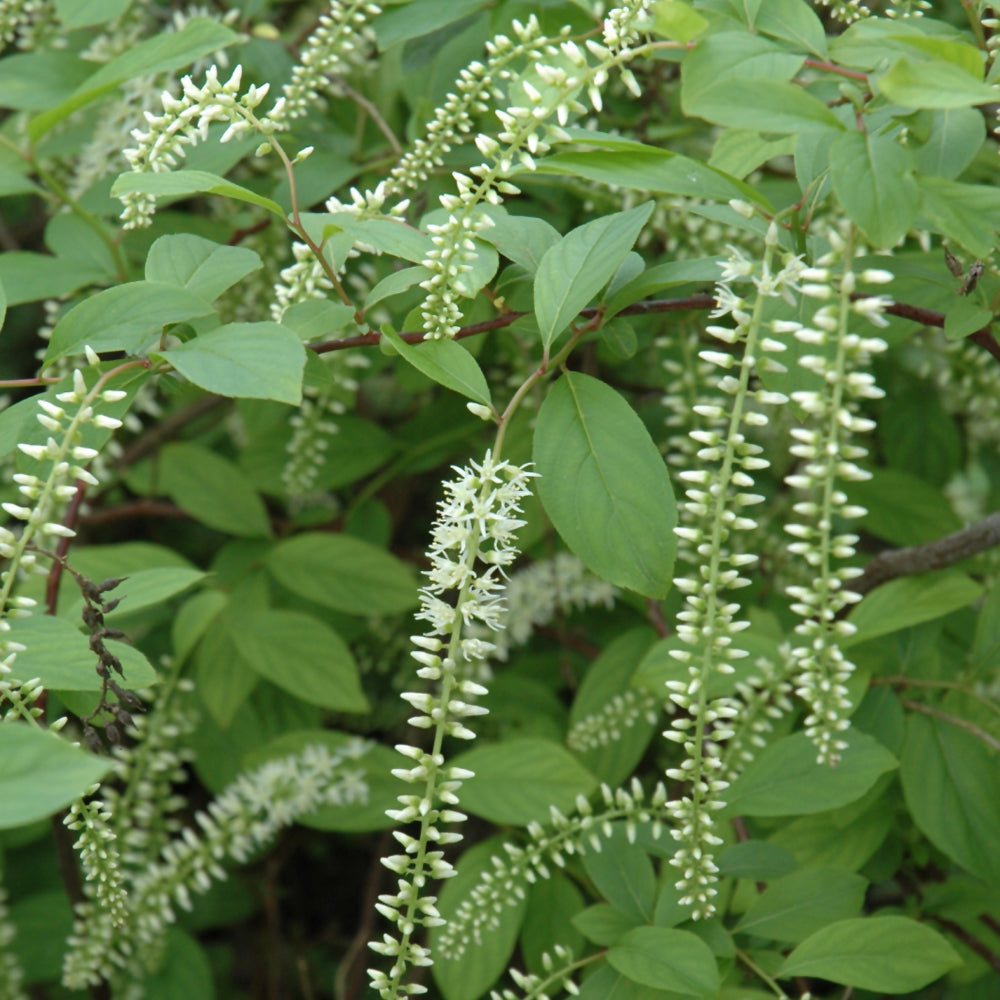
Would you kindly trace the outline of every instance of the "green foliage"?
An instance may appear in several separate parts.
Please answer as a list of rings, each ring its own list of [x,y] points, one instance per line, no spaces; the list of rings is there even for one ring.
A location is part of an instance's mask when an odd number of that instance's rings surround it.
[[[226,3],[194,12],[156,0],[0,0],[0,462],[0,995],[204,1000],[306,995],[321,1000],[535,1000],[567,994],[590,1000],[747,1000],[838,995],[983,1000],[997,993],[1000,913],[1000,561],[1000,347],[991,328],[999,307],[998,8],[984,0],[627,0],[619,5],[560,0],[350,0]]]

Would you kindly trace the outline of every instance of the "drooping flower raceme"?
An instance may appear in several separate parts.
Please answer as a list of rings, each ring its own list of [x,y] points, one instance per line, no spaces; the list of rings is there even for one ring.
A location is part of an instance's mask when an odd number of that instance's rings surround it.
[[[880,337],[862,336],[851,329],[859,317],[879,327],[887,324],[881,314],[889,300],[883,296],[854,296],[858,276],[852,270],[853,244],[834,231],[829,234],[832,250],[803,273],[802,293],[821,301],[808,326],[792,323],[795,338],[810,351],[799,357],[799,365],[821,379],[817,388],[792,392],[792,398],[808,417],[808,426],[793,429],[792,452],[801,463],[784,481],[803,495],[792,507],[798,518],[784,528],[794,539],[788,550],[804,559],[813,579],[808,584],[787,587],[793,610],[802,619],[794,629],[801,642],[790,650],[798,694],[810,705],[804,729],[816,746],[818,763],[836,765],[847,746],[841,734],[848,728],[850,704],[846,684],[854,668],[841,652],[841,641],[855,632],[853,624],[839,618],[841,611],[861,598],[850,590],[850,580],[862,574],[861,568],[843,564],[854,555],[858,536],[843,530],[843,523],[866,515],[866,509],[850,502],[841,485],[870,479],[870,474],[856,464],[868,451],[851,441],[854,435],[872,430],[874,422],[858,413],[860,403],[884,396],[866,369],[872,354],[884,351],[887,345]],[[889,271],[870,269],[860,272],[861,282],[881,285],[893,280]]]
[[[730,593],[751,583],[744,573],[756,563],[756,554],[737,551],[732,535],[757,528],[748,510],[765,499],[754,491],[754,473],[769,467],[759,445],[747,441],[742,429],[767,425],[766,413],[749,408],[750,399],[766,407],[788,402],[783,394],[749,386],[752,372],[785,370],[771,355],[785,350],[785,344],[768,335],[763,313],[768,298],[792,298],[803,264],[788,253],[777,268],[778,228],[773,222],[768,231],[763,259],[758,264],[733,248],[716,291],[717,307],[712,316],[731,315],[736,328],[714,325],[707,332],[733,348],[726,351],[702,351],[698,357],[724,371],[716,384],[722,398],[698,404],[694,410],[708,425],[691,433],[700,467],[680,474],[687,487],[677,534],[698,559],[697,571],[674,581],[686,602],[678,617],[677,634],[685,646],[670,653],[687,668],[688,680],[668,681],[669,696],[681,710],[663,736],[683,746],[686,759],[665,773],[683,784],[683,793],[668,804],[678,848],[671,862],[681,875],[676,884],[696,920],[713,915],[717,870],[711,855],[721,841],[715,832],[713,814],[724,805],[721,795],[729,785],[723,774],[722,744],[734,735],[739,708],[731,698],[708,699],[707,688],[713,673],[733,674],[735,661],[748,655],[733,642],[750,623],[739,618],[740,606]],[[749,282],[751,290],[742,294],[732,288],[736,282]]]
[[[515,533],[525,523],[517,516],[534,472],[494,458],[488,450],[482,462],[455,469],[456,478],[447,483],[432,533],[427,580],[417,618],[427,623],[426,633],[413,638],[419,677],[432,685],[432,692],[406,692],[401,697],[418,711],[409,721],[414,727],[431,731],[431,750],[403,744],[396,747],[412,766],[394,770],[392,774],[419,788],[398,798],[401,807],[387,813],[398,824],[417,824],[412,835],[398,829],[394,835],[405,853],[382,859],[384,865],[399,876],[396,893],[380,895],[377,909],[397,930],[368,946],[393,961],[388,971],[369,969],[372,985],[384,1000],[395,1000],[426,991],[420,984],[406,982],[410,967],[431,965],[430,949],[413,940],[418,928],[442,925],[435,897],[426,892],[427,882],[451,877],[455,871],[439,848],[461,841],[461,833],[442,830],[467,818],[453,807],[458,805],[457,790],[472,773],[446,765],[442,752],[445,736],[468,741],[475,737],[465,721],[487,711],[471,702],[487,690],[467,675],[468,664],[483,659],[494,650],[491,642],[465,635],[466,629],[477,624],[495,632],[500,626],[506,570],[516,558]]]

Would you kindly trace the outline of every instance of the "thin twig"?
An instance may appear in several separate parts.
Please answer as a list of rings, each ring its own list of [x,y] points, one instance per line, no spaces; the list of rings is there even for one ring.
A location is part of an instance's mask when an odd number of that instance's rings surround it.
[[[1000,752],[1000,741],[979,727],[965,720],[949,714],[926,704],[905,699],[901,699],[901,704],[907,709],[939,719],[964,730],[987,745],[995,751]]]
[[[894,686],[954,690],[980,703],[987,709],[1000,716],[1000,707],[991,699],[979,694],[960,682],[915,678],[904,675],[892,675],[894,676],[872,678],[870,682],[871,686]]]
[[[1000,972],[1000,957],[989,949],[985,944],[954,921],[935,915],[931,915],[927,918],[948,931],[969,948],[986,961],[989,966],[996,972]]]
[[[951,566],[1000,544],[1000,510],[979,522],[930,543],[882,552],[869,562],[862,575],[850,583],[850,589],[856,593],[864,595],[873,589],[897,577],[914,575]]]

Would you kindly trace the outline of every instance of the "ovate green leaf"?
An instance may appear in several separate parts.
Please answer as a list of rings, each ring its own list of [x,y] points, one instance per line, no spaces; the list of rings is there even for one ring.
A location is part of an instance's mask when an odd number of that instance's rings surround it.
[[[54,328],[43,364],[47,365],[67,355],[82,353],[85,346],[91,346],[95,350],[119,350],[136,353],[162,332],[165,326],[212,314],[211,305],[193,292],[160,282],[136,281],[98,292],[77,305],[61,318]]]
[[[912,155],[892,137],[856,131],[846,131],[835,139],[830,150],[831,177],[834,192],[851,220],[861,228],[875,248],[892,247],[912,226],[919,207],[919,189],[913,176]]]
[[[51,732],[22,723],[9,723],[0,727],[0,759],[4,760],[0,773],[0,801],[4,802],[0,814],[0,829],[7,829],[45,818],[70,804],[111,769],[111,759],[93,755],[70,744]]]
[[[146,280],[175,284],[192,292],[208,302],[212,302],[227,289],[249,274],[263,266],[259,255],[245,247],[220,245],[193,234],[173,234],[158,238],[149,250],[145,267]]]
[[[305,349],[297,336],[285,327],[273,322],[228,324],[159,354],[191,382],[206,390],[223,396],[267,399],[297,405],[301,402],[302,375],[306,358]]]
[[[1000,823],[1000,774],[996,755],[971,734],[942,720],[911,713],[907,720],[905,740],[900,765],[904,794],[915,823],[931,842],[969,872],[995,888],[1000,887],[1000,857],[996,849],[996,832]]]
[[[829,924],[861,913],[868,881],[853,872],[836,868],[807,868],[787,875],[775,881],[760,895],[756,897],[736,926],[735,931],[784,942],[797,943]]]
[[[595,573],[609,581],[650,597],[663,597],[670,588],[676,547],[673,529],[676,522],[676,507],[663,459],[637,415],[615,391],[590,376],[568,373],[553,386],[539,413],[534,442],[534,460],[539,474],[538,491],[547,513],[570,548]]]
[[[232,631],[235,644],[245,662],[261,676],[306,702],[333,710],[356,713],[368,711],[368,703],[361,689],[357,666],[346,644],[334,630],[310,615],[292,611],[268,609],[251,615]]]
[[[159,487],[186,513],[212,528],[242,537],[265,538],[271,535],[269,518],[263,502],[247,477],[235,464],[203,446],[191,443],[175,443],[165,447],[160,454]]]
[[[796,976],[814,977],[861,989],[893,994],[913,992],[925,986],[962,963],[960,957],[941,935],[925,924],[899,916],[877,916],[840,921],[815,933],[795,949],[778,972],[780,979]]]
[[[482,405],[491,406],[491,400],[489,388],[482,370],[474,357],[458,343],[444,339],[425,341],[413,347],[392,330],[387,328],[381,332],[403,358],[432,380]]]
[[[410,610],[417,604],[417,584],[411,568],[387,552],[357,538],[341,534],[310,532],[295,537],[279,544],[266,557],[265,564],[274,577],[288,589],[318,604],[351,614],[366,615],[394,614]]]
[[[571,810],[578,795],[588,796],[597,785],[597,778],[584,768],[565,748],[554,742],[538,738],[520,738],[489,746],[481,746],[453,758],[452,765],[474,771],[476,775],[462,786],[462,806],[470,812],[497,824],[527,825],[530,821],[547,822],[551,804],[565,813]]]
[[[671,991],[684,997],[707,998],[716,994],[719,988],[719,976],[716,960],[708,946],[701,938],[690,932],[658,927],[639,927],[625,933],[606,955],[609,965],[634,982],[647,986]]]
[[[940,60],[932,60],[917,62],[901,57],[877,82],[878,88],[891,102],[907,107],[922,109],[942,109],[966,107],[994,103],[1000,98],[1000,89],[983,82],[954,64]]]
[[[726,815],[775,816],[803,815],[838,808],[861,798],[882,774],[898,766],[892,754],[869,735],[850,729],[843,737],[849,744],[836,768],[816,763],[816,748],[803,732],[785,737],[761,751],[726,793]]]
[[[841,642],[846,647],[940,617],[970,604],[981,596],[983,587],[964,573],[949,570],[892,580],[870,592],[849,616],[849,620],[857,629],[857,633]]]
[[[631,210],[606,216],[577,228],[547,250],[541,260],[534,280],[534,299],[535,311],[544,346],[548,347],[590,301],[612,278],[628,254],[653,209],[653,202],[648,202]]]
[[[112,185],[111,193],[114,198],[133,193],[143,193],[166,198],[183,198],[193,194],[210,193],[251,204],[283,217],[283,211],[278,203],[213,173],[200,170],[183,169],[169,172],[122,173]]]

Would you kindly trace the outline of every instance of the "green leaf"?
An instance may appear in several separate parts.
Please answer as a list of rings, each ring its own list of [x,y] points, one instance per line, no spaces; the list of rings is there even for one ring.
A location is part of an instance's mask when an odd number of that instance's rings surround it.
[[[187,514],[211,528],[241,537],[262,538],[271,537],[271,527],[266,507],[247,477],[235,464],[203,446],[191,443],[168,444],[160,453],[159,487]]]
[[[633,923],[652,923],[657,893],[656,872],[646,851],[639,844],[629,842],[624,824],[614,824],[611,837],[602,838],[601,851],[589,851],[582,856],[583,867],[599,893],[612,905]]]
[[[377,251],[421,265],[434,246],[431,237],[400,220],[385,218],[359,219],[344,212],[303,217],[313,223],[318,231],[312,235],[323,237],[341,231],[346,232],[357,242],[362,242],[374,247]]]
[[[497,922],[476,942],[466,942],[461,957],[454,960],[441,952],[435,942],[442,931],[435,928],[431,933],[431,946],[435,954],[432,971],[435,982],[446,1000],[479,1000],[498,979],[507,968],[517,942],[518,934],[527,904],[527,893],[518,897],[511,893],[503,900],[503,905],[491,915]],[[437,907],[446,922],[456,916],[459,907],[468,897],[473,888],[482,883],[483,874],[494,871],[492,857],[497,856],[506,858],[501,838],[492,838],[465,852],[457,861],[457,874],[446,881]]]
[[[65,891],[35,892],[13,904],[10,909],[10,921],[18,932],[6,947],[5,957],[15,957],[24,975],[24,986],[46,982],[50,983],[60,978],[64,957],[68,947],[67,938],[73,932],[74,918],[73,911]]]
[[[209,623],[194,651],[192,662],[195,683],[199,698],[217,724],[224,729],[230,729],[238,712],[258,685],[261,678],[244,660],[236,646],[237,616],[245,617],[248,613],[247,596],[253,601],[253,610],[260,612],[266,610],[266,604],[257,599],[251,582],[245,579],[235,588],[227,609]]]
[[[297,405],[301,402],[302,376],[306,358],[305,349],[299,339],[291,330],[272,322],[227,324],[157,355],[170,363],[191,382],[206,390],[223,396],[266,399]]]
[[[823,102],[796,84],[779,80],[761,79],[749,79],[735,87],[732,80],[704,90],[684,101],[682,105],[685,114],[719,125],[765,132],[798,134],[809,131],[842,130],[840,122]]]
[[[649,597],[662,598],[670,588],[676,547],[673,531],[676,521],[676,507],[663,459],[636,413],[613,389],[588,376],[568,372],[551,390],[539,412],[534,442],[534,460],[539,473],[538,492],[547,513],[569,547],[594,573],[611,582]]]
[[[966,184],[944,178],[922,176],[918,178],[921,195],[920,216],[932,230],[948,237],[977,256],[986,257],[992,252],[997,230],[1000,226],[1000,192],[991,186]]]
[[[795,859],[786,849],[766,841],[751,839],[734,844],[723,851],[718,858],[719,873],[724,877],[751,879],[757,881],[770,881],[789,874],[796,869]]]
[[[946,310],[944,330],[947,339],[951,341],[962,340],[974,333],[989,326],[993,319],[992,311],[984,308],[970,298],[960,297]]]
[[[646,269],[619,288],[611,290],[605,305],[605,316],[611,318],[629,305],[647,298],[667,288],[692,282],[714,284],[719,278],[722,258],[712,258],[672,261]]]
[[[649,202],[627,211],[605,216],[577,228],[547,250],[541,260],[534,281],[534,307],[544,346],[548,348],[559,334],[577,317],[580,312],[611,279],[627,256],[653,209],[653,202]]]
[[[391,8],[375,20],[374,29],[379,48],[383,52],[391,46],[407,40],[420,37],[447,26],[486,6],[486,0],[414,0],[402,7]]]
[[[809,52],[822,59],[827,59],[827,45],[826,32],[822,22],[816,12],[802,0],[767,0],[760,8],[755,24],[756,30],[761,33],[790,42],[801,50]]]
[[[767,207],[766,199],[753,188],[697,160],[675,153],[636,143],[622,143],[616,149],[592,151],[577,151],[554,154],[538,161],[536,174],[541,175],[559,175],[579,177],[606,185],[636,189],[654,194],[680,195],[725,202],[737,197]]]
[[[0,254],[0,278],[6,290],[8,306],[12,306],[48,298],[64,298],[81,287],[106,280],[107,276],[103,268],[46,254],[24,251],[13,251]]]
[[[361,689],[357,666],[346,644],[335,631],[312,616],[298,612],[268,609],[248,616],[233,629],[234,642],[243,660],[261,676],[306,702],[328,709],[354,713],[367,712],[369,705]]]
[[[962,964],[962,960],[943,937],[925,924],[900,916],[875,916],[840,921],[815,933],[794,950],[777,973],[778,978],[813,977],[860,989],[898,994],[912,992],[922,988],[952,969]]]
[[[310,532],[280,543],[266,557],[265,564],[277,581],[290,590],[314,602],[349,614],[366,615],[388,615],[408,611],[417,605],[417,585],[411,568],[387,552],[357,538],[341,534]]]
[[[855,916],[861,912],[869,882],[860,876],[840,868],[810,868],[794,872],[773,882],[762,894],[755,898],[733,930],[759,937],[796,944],[833,922]]]
[[[984,83],[958,66],[939,60],[914,61],[900,57],[886,73],[877,79],[878,90],[892,103],[918,109],[952,109],[994,103],[1000,98],[1000,89]]]
[[[354,308],[343,303],[317,299],[309,299],[290,306],[281,317],[281,325],[292,331],[305,343],[321,340],[334,339],[335,335],[352,323],[354,319]]]
[[[0,169],[0,197],[14,195],[39,193],[41,189],[28,177],[18,169],[7,164],[1,164]]]
[[[205,951],[199,943],[186,933],[174,927],[169,927],[164,934],[162,940],[163,949],[155,969],[148,973],[142,981],[145,1000],[190,1000],[193,996],[203,1000],[215,1000],[215,991],[211,964]]]
[[[55,0],[55,11],[64,28],[73,29],[108,23],[118,17],[128,9],[132,0]]]
[[[392,272],[378,282],[367,295],[365,301],[365,311],[370,310],[379,303],[404,292],[430,277],[432,273],[429,268],[419,265]],[[288,325],[287,314],[282,321]],[[350,307],[345,307],[350,313]]]
[[[795,816],[824,811],[846,805],[862,797],[872,786],[880,775],[898,766],[895,758],[881,744],[866,734],[849,729],[843,736],[849,744],[836,768],[816,763],[816,748],[804,733],[784,737],[763,750],[748,766],[727,792],[724,815],[771,816]]]
[[[250,273],[260,269],[263,265],[258,253],[244,247],[220,245],[204,238],[189,234],[174,234],[161,237],[154,242],[149,251],[145,266],[145,278],[149,281],[175,284],[197,295],[207,302],[211,302]]]
[[[797,144],[797,136],[787,136],[775,139],[767,139],[758,132],[734,128],[723,131],[718,138],[713,148],[708,165],[741,179],[771,160],[779,156],[794,155]]]
[[[490,213],[495,225],[483,232],[482,239],[493,245],[504,257],[521,266],[530,274],[535,274],[545,253],[562,238],[554,226],[542,219],[526,216],[511,216],[505,213]]]
[[[128,80],[173,71],[240,41],[242,36],[219,22],[205,18],[194,18],[177,32],[162,32],[129,47],[122,53],[103,65],[79,85],[69,99],[33,119],[28,127],[29,136],[35,143],[57,124],[76,111]]]
[[[695,934],[685,931],[656,927],[640,927],[627,932],[607,953],[608,964],[632,981],[647,986],[671,991],[685,997],[707,998],[716,994],[719,988],[719,976],[716,961],[708,945]]]
[[[928,543],[960,529],[963,524],[942,492],[921,478],[898,469],[884,468],[874,470],[871,479],[865,482],[851,483],[849,489],[850,503],[863,505],[868,511],[860,523],[866,532],[882,540],[897,546],[908,546]]]
[[[520,935],[520,947],[527,969],[540,975],[545,972],[547,963],[545,952],[551,953],[556,945],[562,945],[578,956],[583,951],[584,939],[573,925],[572,918],[584,908],[584,898],[575,881],[562,874],[554,873],[550,878],[537,881],[530,889],[528,896],[528,906]]]
[[[121,174],[112,185],[111,196],[117,198],[134,193],[149,194],[158,197],[175,199],[188,197],[194,194],[214,194],[257,206],[283,218],[284,212],[278,203],[213,173],[201,170],[182,169],[174,171],[157,173],[149,172],[142,173],[130,172]]]
[[[951,180],[959,176],[973,160],[986,139],[986,128],[984,118],[980,111],[970,108],[936,110],[928,114],[929,122],[929,135],[924,143],[913,149],[914,166],[919,173]]]
[[[135,281],[104,290],[85,299],[61,318],[54,328],[44,362],[46,366],[65,356],[82,353],[85,346],[91,346],[95,350],[121,350],[134,354],[161,334],[165,326],[212,314],[212,307],[198,295],[172,284],[146,281]]]
[[[6,315],[7,307],[7,297],[1,280],[0,283],[0,330],[2,330]]]
[[[1000,823],[1000,772],[997,767],[997,756],[971,734],[943,720],[915,714],[909,714],[901,760],[901,778],[907,805],[917,826],[933,844],[973,875],[984,880],[994,889],[1000,888],[1000,857],[996,849],[996,832]]]
[[[171,638],[175,663],[183,663],[205,633],[206,629],[215,621],[228,604],[228,597],[220,590],[202,590],[192,596],[181,605],[173,619],[171,630]]]
[[[492,745],[482,745],[452,759],[452,765],[474,771],[476,776],[462,785],[462,807],[471,813],[498,824],[526,825],[531,822],[548,822],[550,805],[564,812],[572,811],[577,795],[588,796],[597,785],[597,779],[588,771],[563,747],[553,741],[537,738],[519,738]]]
[[[384,811],[398,807],[399,781],[389,772],[401,763],[397,752],[379,743],[370,743],[366,752],[350,763],[350,770],[360,772],[368,789],[367,801],[347,804],[323,806],[299,818],[297,824],[320,830],[354,833],[364,833],[388,828],[394,825]],[[333,754],[358,738],[355,734],[324,729],[297,729],[251,750],[242,758],[243,769],[251,770],[269,761],[300,753],[308,746],[326,746]]]
[[[5,55],[0,62],[0,107],[18,110],[35,111],[44,111],[68,98],[76,88],[93,70],[93,63],[82,59],[69,52],[49,51]]]
[[[896,244],[912,227],[919,207],[919,188],[913,176],[912,155],[892,137],[848,130],[835,139],[830,150],[830,161],[833,190],[850,219],[861,228],[874,248],[888,248]]]
[[[482,405],[491,406],[490,391],[483,372],[475,358],[457,342],[443,339],[424,341],[414,347],[401,339],[398,334],[387,327],[382,330],[382,336],[388,340],[400,355],[415,368],[434,381]]]
[[[614,944],[628,931],[645,921],[631,918],[617,908],[607,903],[592,905],[572,918],[573,926],[591,942],[604,947]]]
[[[8,829],[45,818],[67,806],[111,770],[111,759],[97,757],[71,745],[49,731],[16,722],[0,726],[0,759],[4,760],[0,773],[0,799],[4,804],[0,814],[0,829]]]
[[[649,29],[651,33],[670,40],[687,44],[703,32],[708,26],[709,22],[686,3],[676,0],[658,0],[652,7],[653,22]]]
[[[965,574],[953,569],[892,580],[867,594],[862,602],[855,606],[848,619],[858,629],[855,634],[842,640],[841,645],[845,648],[879,636],[889,634],[949,614],[976,601],[983,593],[982,586]]]
[[[61,691],[100,691],[104,683],[95,670],[96,659],[87,637],[73,624],[63,619],[45,615],[34,615],[29,618],[11,621],[10,637],[12,641],[21,643],[28,648],[18,654],[14,668],[15,675],[25,679],[38,676],[46,688]],[[128,667],[123,663],[125,678],[114,678],[125,687],[131,689],[142,689],[158,682],[158,675],[142,655],[136,651]]]
[[[123,582],[111,593],[111,597],[120,598],[120,605],[105,616],[109,621],[156,606],[189,589],[205,578],[206,574],[196,569],[178,566],[165,566],[131,571]]]

